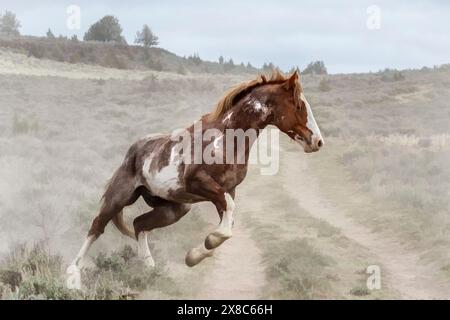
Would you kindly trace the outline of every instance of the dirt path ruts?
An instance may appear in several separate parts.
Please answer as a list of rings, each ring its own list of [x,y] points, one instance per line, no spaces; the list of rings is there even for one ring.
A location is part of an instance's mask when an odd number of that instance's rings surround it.
[[[379,261],[381,270],[382,284],[384,279],[390,287],[398,291],[403,299],[450,299],[450,285],[435,278],[436,271],[431,267],[425,266],[420,262],[418,253],[408,249],[401,245],[394,239],[389,239],[380,234],[373,233],[370,229],[356,222],[331,204],[320,192],[320,187],[308,166],[306,161],[304,166],[300,168],[298,173],[303,185],[309,186],[306,188],[302,188],[302,192],[296,192],[295,196],[298,200],[299,205],[310,212],[313,217],[322,219],[334,226],[339,228],[343,235],[367,248],[374,258],[374,261]],[[295,176],[291,170],[290,174]]]
[[[310,213],[312,217],[321,219],[338,228],[344,236],[366,248],[368,255],[374,263],[379,265],[381,269],[381,286],[385,285],[398,292],[400,299],[450,299],[450,284],[435,278],[437,270],[430,266],[426,266],[420,261],[419,253],[405,247],[393,238],[388,238],[380,233],[374,233],[367,227],[357,222],[340,209],[335,206],[321,193],[317,178],[308,166],[309,159],[301,159],[299,153],[291,153],[286,155],[290,164],[299,163],[296,167],[281,168],[281,178],[285,189],[293,198],[298,199],[298,204]],[[214,257],[214,266],[197,298],[202,299],[257,299],[261,297],[261,291],[265,284],[264,270],[260,251],[249,234],[250,230],[245,228],[243,222],[239,221],[240,212],[248,210],[258,210],[258,202],[252,202],[251,197],[259,197],[255,194],[251,195],[248,186],[239,190],[239,199],[243,201],[238,201],[236,222],[233,231],[233,237],[216,250]],[[299,180],[302,186],[309,186],[299,191]]]
[[[260,293],[265,283],[264,270],[261,263],[261,254],[252,238],[250,237],[249,230],[244,227],[243,222],[242,223],[237,216],[233,230],[233,237],[217,248],[213,257],[208,259],[214,259],[214,266],[212,271],[205,281],[205,285],[196,298],[201,299],[256,299],[260,298]]]

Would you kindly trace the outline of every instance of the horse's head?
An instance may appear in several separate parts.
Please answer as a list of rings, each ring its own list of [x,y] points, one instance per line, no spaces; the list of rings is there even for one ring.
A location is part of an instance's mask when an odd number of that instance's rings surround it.
[[[274,115],[272,123],[294,140],[303,146],[304,151],[308,153],[318,151],[324,144],[320,130],[314,118],[311,108],[304,95],[300,84],[298,71],[295,71],[288,79],[277,88],[277,92],[273,96],[273,102],[274,106],[273,111]]]

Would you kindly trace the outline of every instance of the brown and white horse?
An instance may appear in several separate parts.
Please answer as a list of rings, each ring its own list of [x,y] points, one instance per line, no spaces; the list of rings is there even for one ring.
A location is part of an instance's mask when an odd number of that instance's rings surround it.
[[[261,75],[255,80],[241,84],[229,90],[219,102],[215,110],[201,119],[185,130],[184,134],[196,137],[200,136],[200,152],[205,151],[211,141],[211,135],[205,140],[206,132],[213,130],[216,134],[210,152],[216,161],[186,161],[196,156],[195,141],[188,140],[187,148],[181,148],[180,135],[160,135],[148,136],[134,143],[129,149],[123,162],[111,179],[103,196],[103,202],[99,214],[93,221],[86,240],[73,263],[67,269],[67,285],[72,288],[80,288],[80,268],[82,260],[91,245],[104,231],[106,225],[112,220],[120,231],[138,241],[138,256],[149,266],[154,266],[154,261],[148,246],[147,235],[151,230],[167,226],[176,222],[190,210],[191,204],[203,201],[210,201],[215,205],[220,219],[219,227],[207,236],[204,243],[188,252],[185,261],[188,266],[193,266],[212,254],[217,247],[232,236],[235,189],[246,177],[250,149],[255,138],[241,148],[234,141],[240,137],[226,134],[231,129],[240,132],[255,131],[257,136],[262,129],[269,125],[274,125],[302,146],[305,152],[316,152],[323,146],[324,142],[309,105],[303,94],[297,71],[287,78],[276,70],[269,79]],[[136,218],[132,230],[126,226],[123,220],[123,208],[134,203],[141,196],[152,209]]]

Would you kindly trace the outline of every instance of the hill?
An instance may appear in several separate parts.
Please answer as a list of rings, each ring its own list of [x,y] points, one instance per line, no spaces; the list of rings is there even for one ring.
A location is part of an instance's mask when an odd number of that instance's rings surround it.
[[[70,63],[80,63],[120,69],[149,70],[174,72],[182,74],[190,73],[229,73],[258,72],[256,68],[226,63],[222,64],[203,60],[197,55],[193,55],[188,57],[181,57],[164,49],[155,47],[147,48],[139,46],[116,43],[112,43],[91,41],[80,41],[75,39],[38,37],[28,36],[22,36],[16,38],[0,37],[0,47],[40,59],[46,59]]]

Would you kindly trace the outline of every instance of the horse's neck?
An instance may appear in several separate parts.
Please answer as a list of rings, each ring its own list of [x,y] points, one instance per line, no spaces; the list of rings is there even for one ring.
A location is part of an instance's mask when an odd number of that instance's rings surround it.
[[[257,99],[250,95],[241,102],[226,112],[217,120],[221,125],[224,136],[226,137],[227,130],[238,130],[242,133],[246,134],[254,135],[255,139],[249,139],[249,141],[245,143],[245,153],[247,160],[251,149],[259,135],[261,130],[262,130],[267,126],[268,122],[267,118],[270,112],[269,106],[262,103]]]
[[[271,107],[267,105],[258,98],[250,94],[242,100],[242,101],[219,117],[218,121],[224,125],[224,130],[228,129],[232,129],[236,130],[241,129],[245,131],[254,129],[259,136],[259,131],[265,128],[269,122],[268,118],[271,112]]]

